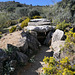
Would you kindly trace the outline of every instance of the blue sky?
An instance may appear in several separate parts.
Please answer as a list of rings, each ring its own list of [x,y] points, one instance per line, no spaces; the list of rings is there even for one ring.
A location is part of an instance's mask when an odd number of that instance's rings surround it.
[[[54,3],[52,1],[58,2],[62,0],[15,0],[14,1],[18,2],[27,4],[38,5],[49,5]],[[0,2],[7,1],[12,1],[14,0],[4,0],[0,0]]]

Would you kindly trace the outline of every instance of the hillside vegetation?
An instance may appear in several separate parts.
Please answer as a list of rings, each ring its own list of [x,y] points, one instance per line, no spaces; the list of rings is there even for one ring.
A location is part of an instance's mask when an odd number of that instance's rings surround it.
[[[14,72],[20,70],[20,68],[25,67],[27,66],[27,62],[28,63],[34,62],[34,57],[36,58],[38,56],[35,54],[39,53],[40,54],[37,60],[35,60],[36,61],[35,64],[31,65],[31,70],[30,67],[27,75],[29,75],[29,73],[32,75],[36,75],[38,74],[33,74],[33,72],[31,73],[32,70],[36,70],[36,67],[39,68],[43,71],[42,72],[38,72],[39,74],[46,75],[75,75],[75,0],[62,0],[62,1],[57,3],[53,5],[47,6],[34,6],[30,5],[22,4],[18,2],[12,1],[4,2],[0,2],[0,62],[0,75],[19,75],[17,74],[12,74],[17,72]],[[49,49],[45,50],[43,46],[44,51],[43,49],[44,52],[39,52],[43,50],[41,50],[42,45],[46,46]],[[41,64],[46,65],[46,67],[42,66],[41,69],[40,66]],[[21,71],[25,72],[24,75],[26,74],[25,68]],[[50,56],[46,57],[47,53]],[[42,57],[46,56],[45,57],[45,58]],[[42,63],[39,62],[42,61]],[[24,74],[19,74],[22,75]],[[38,59],[38,63],[37,61]]]
[[[47,18],[51,20],[52,20],[53,24],[54,22],[56,26],[56,23],[61,21],[66,20],[66,22],[72,22],[70,23],[74,24],[75,16],[75,1],[73,0],[64,0],[66,1],[63,0],[62,1],[57,3],[58,4],[47,6],[37,6],[39,5],[35,6],[29,5],[19,3],[19,2],[12,1],[4,2],[0,2],[0,28],[8,27],[11,25],[7,25],[6,22],[10,20],[16,20],[16,21],[22,17],[24,16],[28,17],[32,18],[31,17],[39,14],[39,16],[41,16],[45,18]],[[32,13],[35,12],[35,14]]]

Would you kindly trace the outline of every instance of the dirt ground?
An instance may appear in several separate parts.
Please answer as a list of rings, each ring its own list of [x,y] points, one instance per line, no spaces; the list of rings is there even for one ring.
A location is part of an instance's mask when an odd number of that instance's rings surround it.
[[[47,57],[53,56],[53,52],[47,47],[46,46],[42,46],[40,51],[36,54],[34,58],[34,62],[32,63],[28,63],[27,66],[24,67],[19,69],[19,71],[16,71],[18,72],[14,75],[40,75],[42,72],[42,67],[44,66],[48,66],[46,65],[45,65],[43,61],[44,57],[45,56],[49,56]]]

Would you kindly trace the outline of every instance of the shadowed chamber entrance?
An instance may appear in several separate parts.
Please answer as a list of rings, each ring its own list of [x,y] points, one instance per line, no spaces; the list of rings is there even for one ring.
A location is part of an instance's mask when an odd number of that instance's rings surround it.
[[[37,38],[39,42],[43,45],[45,40],[48,33],[49,32],[37,32]]]

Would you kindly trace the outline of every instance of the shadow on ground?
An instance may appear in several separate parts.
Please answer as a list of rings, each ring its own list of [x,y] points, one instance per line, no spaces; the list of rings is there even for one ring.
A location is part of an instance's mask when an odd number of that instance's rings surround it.
[[[22,68],[20,68],[20,69],[17,73],[16,75],[38,75],[40,74],[36,71],[42,67],[42,66],[40,62],[42,62],[44,58],[44,56],[49,56],[47,57],[53,56],[53,51],[49,51],[51,50],[47,47],[46,46],[42,46],[40,51],[38,53],[34,58],[34,61],[36,61],[32,63],[28,63],[27,66],[26,66]]]

